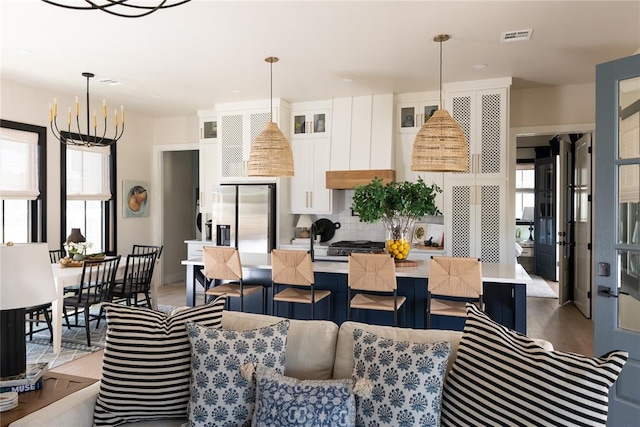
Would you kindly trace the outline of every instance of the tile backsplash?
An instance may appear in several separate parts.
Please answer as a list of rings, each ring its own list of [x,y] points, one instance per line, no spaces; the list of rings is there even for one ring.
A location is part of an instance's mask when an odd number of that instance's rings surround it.
[[[339,222],[342,226],[335,231],[334,237],[327,243],[331,243],[343,240],[360,240],[383,241],[386,239],[386,232],[382,222],[370,223],[360,222],[358,216],[352,215],[351,207],[351,202],[353,195],[353,190],[334,190],[334,205],[343,208],[334,214],[328,215],[324,214],[311,216],[314,221],[321,218],[326,218],[334,222]],[[443,224],[443,216],[431,217],[425,222],[438,223]]]

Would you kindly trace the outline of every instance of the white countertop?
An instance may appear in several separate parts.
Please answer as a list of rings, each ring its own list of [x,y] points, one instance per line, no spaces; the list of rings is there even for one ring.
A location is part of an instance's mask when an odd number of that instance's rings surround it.
[[[482,263],[483,280],[487,282],[504,283],[520,283],[525,284],[532,281],[528,274],[520,264],[508,264]],[[410,267],[396,267],[396,277],[423,278],[428,278],[429,272],[429,262],[426,260],[417,260],[418,266]],[[240,254],[243,267],[252,268],[271,269],[271,260],[269,254],[247,253]],[[328,261],[320,260],[319,256],[313,264],[313,272],[326,273],[333,273],[348,274],[348,262]],[[182,261],[182,265],[203,265],[202,257]],[[346,257],[332,257],[344,259]]]

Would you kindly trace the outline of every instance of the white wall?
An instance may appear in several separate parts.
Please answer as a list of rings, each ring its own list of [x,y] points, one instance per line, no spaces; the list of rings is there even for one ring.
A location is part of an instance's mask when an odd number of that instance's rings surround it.
[[[152,150],[154,135],[153,119],[149,116],[126,110],[126,130],[117,147],[117,168],[118,198],[117,203],[118,253],[128,253],[133,243],[152,243],[151,217],[158,208],[150,204],[151,216],[144,218],[122,218],[122,179],[132,179],[151,182]],[[28,87],[6,79],[0,79],[0,117],[3,119],[45,127],[49,128],[48,117],[48,108],[53,99],[57,98],[60,111],[66,111],[67,105],[72,107],[76,94],[53,93],[45,89]],[[59,144],[49,129],[47,136],[47,195],[48,199],[46,216],[47,226],[47,238],[50,248],[57,249],[66,236],[60,236],[59,227],[60,213]],[[154,190],[154,186],[150,187],[150,195]],[[101,105],[96,105],[95,109],[99,110]]]
[[[595,84],[583,84],[581,85],[570,85],[558,87],[548,87],[529,89],[511,90],[510,107],[510,127],[520,127],[543,126],[562,124],[595,123]]]

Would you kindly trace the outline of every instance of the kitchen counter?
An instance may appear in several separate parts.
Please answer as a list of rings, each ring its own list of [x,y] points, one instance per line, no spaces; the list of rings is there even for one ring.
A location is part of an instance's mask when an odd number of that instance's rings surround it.
[[[487,313],[495,320],[522,333],[526,333],[526,283],[531,280],[526,271],[518,264],[505,264],[483,263],[484,299]],[[424,328],[425,320],[427,289],[427,282],[429,274],[429,260],[418,260],[418,267],[398,267],[395,272],[398,279],[398,294],[407,297],[407,317],[405,326],[419,328]],[[325,316],[339,324],[346,320],[348,262],[343,262],[317,259],[313,264],[316,281],[316,288],[332,290],[334,311]],[[267,287],[269,293],[271,281],[271,260],[269,254],[241,253],[241,259],[243,266],[243,282],[250,284],[260,284]],[[181,261],[187,267],[186,288],[188,306],[195,305],[197,283],[195,271],[204,265],[202,257]],[[294,304],[294,317],[305,318],[307,306]],[[464,318],[461,323],[454,325],[448,320],[442,324],[442,328],[462,329]],[[380,323],[377,314],[362,313],[363,318],[368,318],[371,322]],[[262,306],[258,299],[253,306],[259,312]],[[251,309],[246,296],[245,308]],[[250,295],[259,299],[260,293]],[[231,301],[232,308],[237,301]],[[270,294],[266,300],[271,301]]]

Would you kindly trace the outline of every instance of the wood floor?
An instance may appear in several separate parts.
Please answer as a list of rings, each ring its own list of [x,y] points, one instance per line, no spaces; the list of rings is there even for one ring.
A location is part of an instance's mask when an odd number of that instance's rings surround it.
[[[553,344],[555,349],[593,356],[593,322],[583,316],[581,312],[571,303],[559,307],[557,299],[543,298],[535,298],[529,297],[527,301],[527,335],[548,340]],[[183,281],[161,286],[159,294],[159,304],[176,305],[184,305],[186,299]],[[548,281],[549,286],[558,294],[558,283]],[[201,301],[203,297],[199,295],[196,301]]]
[[[571,303],[559,307],[557,299],[528,297],[527,302],[527,336],[546,339],[551,342],[556,350],[566,351],[593,356],[593,322],[583,316],[581,312]],[[56,367],[53,371],[99,379],[101,374],[102,352],[101,351]],[[158,304],[181,306],[185,304],[186,298],[184,281],[160,286],[158,298]],[[551,287],[557,294],[557,283],[548,282]],[[202,300],[202,296],[198,295],[198,301]]]

